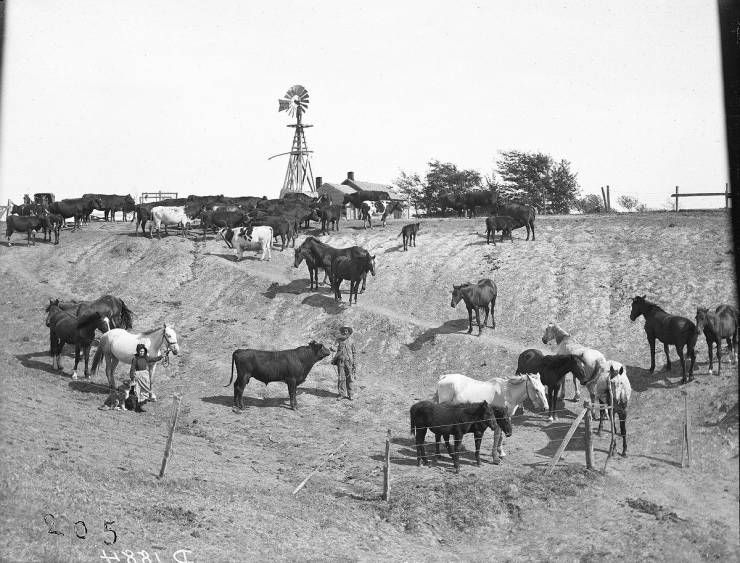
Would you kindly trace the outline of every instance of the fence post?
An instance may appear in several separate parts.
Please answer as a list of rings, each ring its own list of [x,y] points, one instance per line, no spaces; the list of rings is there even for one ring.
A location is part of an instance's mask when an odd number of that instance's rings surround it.
[[[585,423],[584,443],[585,449],[586,465],[587,469],[593,469],[593,449],[592,436],[591,413],[591,404],[587,399],[583,404],[584,408],[588,411],[584,419]]]
[[[675,212],[677,213],[679,209],[679,186],[675,186]]]
[[[383,491],[382,500],[389,501],[390,497],[390,453],[391,435],[391,431],[392,430],[388,429],[386,439],[385,455],[384,464],[384,476]]]
[[[685,408],[684,439],[686,443],[687,463],[687,467],[691,467],[691,436],[690,417],[688,409],[688,393],[684,390]]]
[[[561,444],[552,459],[544,475],[551,475],[555,466],[559,460],[578,426],[584,416],[589,411],[585,408],[576,418],[573,422]]]
[[[609,211],[608,210],[607,205],[607,200],[606,193],[603,186],[599,189],[601,189],[602,197],[603,199],[605,212]]]
[[[163,477],[171,452],[173,437],[179,414],[180,404],[182,399],[182,395],[178,394],[174,397],[175,402],[174,404],[172,420],[169,434],[159,475],[159,479]]]
[[[610,191],[610,186],[608,185],[606,186],[607,204],[607,211],[610,212],[611,212],[611,208]]]

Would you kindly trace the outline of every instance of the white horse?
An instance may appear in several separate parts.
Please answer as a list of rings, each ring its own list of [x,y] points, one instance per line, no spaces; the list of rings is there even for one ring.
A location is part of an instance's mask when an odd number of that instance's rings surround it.
[[[162,327],[139,333],[134,333],[121,329],[113,329],[102,335],[92,363],[91,370],[93,374],[97,371],[101,358],[105,357],[106,365],[106,374],[111,390],[115,389],[114,373],[119,361],[129,363],[136,354],[136,344],[144,344],[152,355],[157,355],[162,347],[165,346],[165,354],[171,352],[177,355],[179,351],[177,336],[173,328],[164,323]],[[150,379],[152,379],[156,365],[154,363],[150,369]]]
[[[576,341],[569,333],[564,330],[556,323],[550,323],[546,327],[541,341],[545,344],[554,339],[557,345],[555,353],[562,355],[571,354],[579,356],[584,365],[586,376],[586,380],[590,380],[597,376],[601,372],[608,372],[608,367],[604,355],[597,350],[586,347]],[[574,401],[580,400],[580,391],[575,374],[571,374],[575,390]],[[563,378],[562,393],[561,397],[565,397],[565,378]]]
[[[597,373],[595,378],[584,382],[591,396],[593,408],[595,407],[597,399],[601,407],[597,435],[600,435],[603,425],[604,416],[606,411],[603,405],[610,405],[614,407],[614,413],[620,417],[620,430],[623,440],[623,450],[621,455],[627,457],[627,434],[626,429],[627,409],[632,390],[625,368],[621,363],[609,359],[607,363],[608,369]],[[611,384],[614,388],[614,395],[612,398]]]
[[[489,381],[481,381],[473,379],[462,374],[448,374],[441,376],[437,383],[434,400],[439,403],[459,404],[486,401],[491,405],[505,410],[506,416],[510,417],[523,402],[528,397],[535,407],[544,410],[548,410],[548,403],[545,389],[540,380],[540,374],[525,374],[503,378],[494,378]],[[494,429],[494,443],[492,451],[493,463],[499,464],[499,456],[505,455],[501,447],[503,436],[500,428],[496,425]]]

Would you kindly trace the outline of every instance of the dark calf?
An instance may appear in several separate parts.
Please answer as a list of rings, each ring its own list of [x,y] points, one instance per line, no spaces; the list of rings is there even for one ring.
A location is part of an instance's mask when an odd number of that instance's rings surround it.
[[[413,246],[416,247],[416,235],[420,227],[420,223],[412,223],[414,224],[405,225],[402,229],[399,235],[403,237],[403,241],[404,251],[407,251],[407,245],[413,242]]]
[[[420,401],[412,406],[410,410],[411,433],[416,435],[417,466],[422,463],[427,464],[427,459],[424,444],[427,429],[435,434],[436,459],[440,456],[439,447],[440,437],[444,437],[447,450],[453,461],[456,471],[459,471],[459,449],[463,436],[468,433],[474,433],[476,465],[480,465],[480,446],[484,432],[488,428],[495,430],[494,424],[498,424],[508,438],[512,434],[511,425],[504,411],[485,402],[460,405],[437,404],[431,401]],[[449,442],[451,434],[454,438],[454,454]]]
[[[489,244],[492,238],[494,245],[496,245],[495,236],[495,231],[501,231],[501,243],[507,235],[513,243],[512,231],[514,227],[514,221],[511,217],[503,216],[491,216],[486,219],[486,230],[487,244]]]

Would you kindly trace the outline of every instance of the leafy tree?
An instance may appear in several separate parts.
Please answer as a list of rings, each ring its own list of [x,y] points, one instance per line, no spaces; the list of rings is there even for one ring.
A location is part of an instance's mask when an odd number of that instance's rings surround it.
[[[414,173],[408,174],[402,170],[399,175],[394,184],[398,187],[400,192],[408,197],[414,207],[418,207],[422,203],[424,186],[418,174]]]
[[[639,202],[637,198],[632,196],[622,195],[617,199],[617,203],[622,207],[628,211],[638,206]]]
[[[604,211],[604,207],[602,199],[597,194],[587,194],[586,196],[576,201],[574,206],[583,213],[600,213]]]
[[[570,170],[570,162],[565,160],[555,163],[550,155],[512,150],[513,151],[500,151],[501,157],[497,164],[497,172],[502,181],[499,187],[499,197],[505,200],[516,200],[531,205],[544,212],[546,199],[553,212],[566,213],[574,206],[579,194],[577,175]]]

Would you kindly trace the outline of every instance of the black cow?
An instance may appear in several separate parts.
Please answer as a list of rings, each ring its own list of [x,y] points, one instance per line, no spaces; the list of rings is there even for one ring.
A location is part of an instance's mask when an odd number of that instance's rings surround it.
[[[43,225],[44,237],[45,242],[47,238],[48,233],[48,240],[51,241],[51,235],[54,234],[55,238],[54,245],[59,244],[59,237],[60,231],[64,224],[64,219],[60,215],[52,214],[45,215],[46,220]]]
[[[328,205],[320,208],[319,213],[321,224],[322,235],[326,235],[327,231],[326,227],[328,222],[332,230],[340,231],[338,227],[342,212],[343,207],[339,205]]]
[[[368,272],[375,276],[374,262],[375,256],[367,255],[356,257],[342,255],[334,257],[331,264],[331,277],[332,287],[335,293],[335,299],[341,302],[341,296],[340,287],[343,280],[350,280],[349,304],[351,306],[353,293],[356,304],[360,282],[364,280]]]
[[[459,472],[459,452],[460,444],[464,435],[473,432],[475,441],[475,452],[476,464],[480,465],[480,447],[483,435],[487,427],[495,432],[495,424],[499,425],[508,438],[512,433],[510,421],[504,410],[490,405],[486,401],[460,405],[438,404],[431,401],[419,401],[410,408],[410,416],[411,434],[416,436],[417,466],[422,462],[427,465],[427,459],[424,444],[427,429],[435,435],[436,458],[440,457],[439,445],[440,437],[444,437],[448,452],[453,461],[455,469]],[[449,442],[450,435],[454,436],[454,454]]]
[[[65,219],[70,218],[74,218],[74,229],[79,228],[81,222],[85,217],[89,217],[93,210],[97,208],[102,208],[102,203],[99,198],[86,198],[77,198],[65,199],[49,204],[48,211],[55,214],[59,215]]]
[[[22,216],[29,216],[33,215],[38,216],[44,215],[46,211],[45,207],[40,204],[34,203],[30,203],[32,204],[13,205],[9,213]]]
[[[495,236],[496,231],[501,231],[501,243],[507,235],[513,243],[512,231],[514,227],[514,219],[507,216],[491,216],[486,219],[486,232],[487,244],[489,244],[492,238],[494,245],[496,245]]]
[[[403,243],[404,251],[407,251],[407,245],[413,241],[413,246],[416,247],[416,235],[420,227],[420,223],[415,223],[406,225],[402,228],[401,232],[398,236],[403,236]]]
[[[286,239],[289,243],[292,237],[293,242],[293,247],[295,247],[294,226],[293,222],[287,218],[282,216],[257,216],[248,225],[248,229],[247,236],[251,236],[251,227],[258,226],[271,226],[273,229],[273,235],[276,239],[280,237],[282,243],[281,248],[281,252],[286,247]]]
[[[463,198],[450,194],[442,194],[438,201],[443,215],[448,208],[449,208],[455,211],[459,218],[465,214],[466,204]]]
[[[33,244],[36,245],[36,233],[44,229],[49,223],[47,217],[28,216],[12,215],[8,215],[6,219],[6,235],[9,247],[13,245],[10,241],[13,232],[27,233],[27,246],[30,246],[31,240],[31,235],[33,232]]]
[[[208,228],[221,228],[225,227],[234,228],[241,226],[247,226],[250,220],[248,213],[237,206],[220,204],[223,205],[211,210],[204,210],[200,212],[200,219],[203,230],[203,236],[205,240]]]
[[[302,384],[315,363],[330,355],[330,351],[323,345],[315,341],[311,341],[308,345],[289,350],[269,351],[250,349],[238,349],[233,352],[232,357],[231,378],[225,387],[229,386],[234,378],[234,365],[237,370],[237,376],[234,382],[234,410],[238,409],[243,410],[243,392],[250,379],[254,378],[266,384],[273,382],[285,382],[288,388],[291,409],[297,409],[296,391],[298,385]]]
[[[536,211],[534,207],[528,205],[516,203],[497,203],[494,207],[494,214],[498,216],[506,216],[511,217],[514,221],[512,229],[526,227],[527,235],[526,240],[529,240],[531,228],[532,241],[535,241],[535,234],[534,223],[536,215]]]
[[[497,202],[497,196],[496,192],[485,190],[474,190],[466,192],[463,196],[463,200],[468,211],[470,217],[475,217],[475,208],[480,207],[486,209],[490,215]]]

